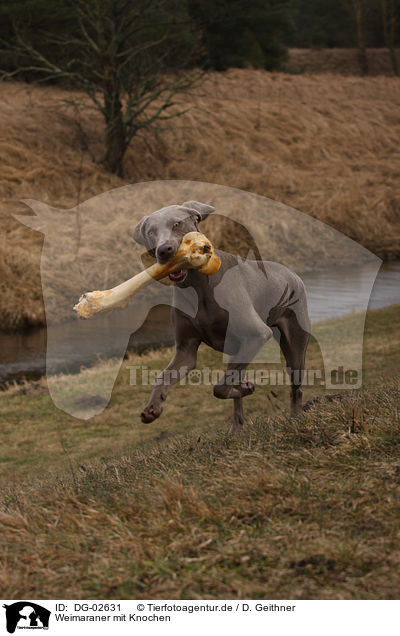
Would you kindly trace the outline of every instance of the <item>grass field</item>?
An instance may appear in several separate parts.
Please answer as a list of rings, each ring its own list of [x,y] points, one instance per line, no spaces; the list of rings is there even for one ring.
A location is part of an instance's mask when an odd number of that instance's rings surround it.
[[[321,598],[331,599],[400,597],[399,543],[400,511],[400,422],[399,418],[400,378],[400,305],[368,313],[364,346],[364,389],[341,400],[317,404],[295,421],[287,418],[288,388],[259,388],[245,402],[248,423],[242,435],[235,439],[225,438],[231,405],[213,398],[210,386],[179,386],[172,388],[162,417],[151,425],[141,425],[138,415],[149,394],[149,387],[130,386],[128,367],[134,360],[124,361],[107,410],[86,423],[67,416],[53,407],[44,381],[14,387],[0,395],[1,476],[0,593],[4,598],[38,597],[49,598]],[[170,357],[170,350],[145,354],[140,361],[149,368],[160,369]],[[220,359],[206,346],[200,353],[199,366],[219,367]],[[308,368],[318,368],[321,362],[318,346],[312,341],[307,362]],[[86,372],[94,386],[107,368],[107,363]],[[312,386],[305,390],[305,400],[319,394],[322,390]],[[343,319],[336,320],[339,338]]]
[[[99,193],[128,183],[160,179],[194,180],[224,184],[261,194],[297,208],[326,222],[385,258],[399,257],[400,218],[399,209],[399,151],[400,117],[398,108],[400,84],[398,79],[384,76],[365,78],[327,74],[298,75],[249,70],[231,70],[209,75],[206,82],[183,102],[189,110],[184,116],[171,121],[155,135],[152,131],[134,141],[126,157],[124,180],[104,172],[99,163],[102,155],[101,122],[96,113],[84,109],[78,117],[74,108],[62,101],[69,98],[84,99],[77,93],[73,94],[56,87],[38,87],[14,83],[0,84],[0,120],[4,133],[0,143],[0,221],[3,231],[0,241],[0,328],[16,329],[45,323],[39,271],[42,235],[29,230],[12,218],[12,214],[28,212],[19,199],[36,198],[58,207],[71,207]],[[225,238],[235,249],[235,232]]]

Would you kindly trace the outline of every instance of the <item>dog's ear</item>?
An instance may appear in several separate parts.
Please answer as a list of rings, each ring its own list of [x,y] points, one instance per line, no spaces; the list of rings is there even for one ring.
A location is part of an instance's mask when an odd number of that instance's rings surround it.
[[[138,243],[145,246],[146,244],[145,233],[144,235],[145,226],[148,216],[145,216],[136,226],[133,233],[133,239]]]
[[[194,201],[187,201],[181,205],[191,211],[196,215],[199,222],[204,220],[210,214],[215,211],[215,208],[209,205],[200,202]]]

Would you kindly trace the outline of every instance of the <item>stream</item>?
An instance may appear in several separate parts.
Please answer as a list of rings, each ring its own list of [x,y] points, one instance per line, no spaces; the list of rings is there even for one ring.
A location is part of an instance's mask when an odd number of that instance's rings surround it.
[[[56,367],[59,372],[78,372],[83,360],[88,364],[92,364],[96,359],[113,357],[117,349],[113,343],[118,343],[118,334],[126,333],[132,320],[133,306],[125,310],[112,312],[96,326],[92,321],[85,322],[83,328],[79,330],[79,342],[75,341],[76,336],[73,322],[61,324],[53,328],[53,336],[58,342],[56,359],[52,359],[52,368]],[[312,322],[340,316],[353,311],[362,310],[365,292],[369,287],[371,276],[371,267],[367,265],[354,266],[307,272],[301,275],[305,283],[310,302],[309,307]],[[37,379],[46,372],[46,328],[42,327],[19,333],[8,333],[0,332],[0,385],[13,380],[30,379]],[[170,307],[165,305],[159,305],[151,310],[145,323],[130,339],[128,347],[139,352],[153,346],[168,345],[174,343],[169,319]],[[382,263],[369,302],[369,309],[376,309],[395,303],[400,303],[400,261]],[[109,339],[110,329],[114,339]],[[92,357],[95,349],[97,357]]]

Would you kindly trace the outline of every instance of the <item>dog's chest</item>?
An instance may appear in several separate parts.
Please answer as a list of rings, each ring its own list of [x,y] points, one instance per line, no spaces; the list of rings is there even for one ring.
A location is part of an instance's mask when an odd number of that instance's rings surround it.
[[[193,324],[201,335],[204,342],[210,346],[218,350],[223,350],[228,322],[229,317],[228,313],[218,305],[212,295],[200,295],[198,301],[198,310],[196,316],[193,320]]]

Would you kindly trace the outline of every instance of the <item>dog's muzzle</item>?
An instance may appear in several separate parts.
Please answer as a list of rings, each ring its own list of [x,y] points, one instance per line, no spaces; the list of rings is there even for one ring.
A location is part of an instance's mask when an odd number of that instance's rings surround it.
[[[157,247],[156,252],[156,258],[160,264],[165,264],[174,257],[177,250],[177,248],[173,243],[167,242]]]

